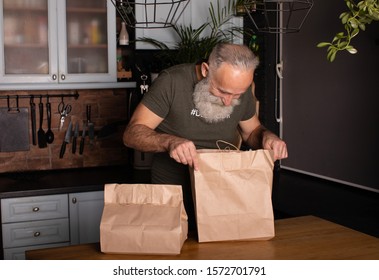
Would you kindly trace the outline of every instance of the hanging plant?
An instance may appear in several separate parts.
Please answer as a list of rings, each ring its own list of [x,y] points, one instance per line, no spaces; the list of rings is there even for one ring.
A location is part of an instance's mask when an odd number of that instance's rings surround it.
[[[331,42],[322,42],[317,45],[317,47],[328,47],[327,52],[327,60],[331,62],[335,60],[336,56],[339,51],[346,51],[352,54],[356,54],[357,50],[351,43],[352,39],[358,35],[360,31],[364,31],[366,29],[366,25],[370,24],[374,21],[379,21],[379,0],[367,0],[361,1],[356,4],[354,0],[345,0],[347,6],[350,11],[343,12],[339,17],[346,31],[344,32],[337,33]]]

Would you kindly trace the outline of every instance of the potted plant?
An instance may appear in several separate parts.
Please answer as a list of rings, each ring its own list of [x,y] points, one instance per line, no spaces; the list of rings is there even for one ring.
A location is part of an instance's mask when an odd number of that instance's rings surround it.
[[[346,32],[337,33],[331,42],[322,42],[317,45],[317,47],[328,47],[327,52],[327,58],[330,62],[334,61],[338,52],[345,50],[352,54],[356,54],[357,50],[351,44],[351,40],[358,35],[360,31],[364,31],[366,29],[366,25],[370,24],[374,21],[379,21],[379,0],[363,0],[356,4],[354,0],[345,0],[348,10],[340,14],[339,18],[340,18]]]

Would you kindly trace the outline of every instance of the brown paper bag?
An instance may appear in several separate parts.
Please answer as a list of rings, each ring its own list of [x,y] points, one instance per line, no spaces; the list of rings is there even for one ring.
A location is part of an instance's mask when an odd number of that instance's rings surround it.
[[[187,215],[184,208],[181,186],[175,185],[131,184],[106,184],[104,194],[104,208],[101,220],[100,229],[100,239],[101,251],[105,253],[155,254],[179,254],[184,242],[187,238],[188,228]]]
[[[199,242],[235,240],[266,240],[274,237],[274,218],[271,197],[272,189],[273,169],[274,163],[269,150],[246,151],[216,150],[198,150],[199,171],[191,170],[191,175],[193,194],[194,199]]]

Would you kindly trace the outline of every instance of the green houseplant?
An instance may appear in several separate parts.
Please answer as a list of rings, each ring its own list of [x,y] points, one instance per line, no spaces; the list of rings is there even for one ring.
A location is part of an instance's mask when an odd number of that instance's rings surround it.
[[[317,45],[317,47],[327,47],[327,59],[331,62],[335,61],[336,56],[339,51],[347,51],[352,54],[357,54],[357,49],[352,46],[351,43],[352,39],[358,35],[360,31],[364,31],[366,29],[366,25],[370,24],[374,21],[379,21],[379,0],[364,0],[357,3],[353,0],[345,0],[348,10],[340,14],[339,19],[340,17],[343,27],[344,25],[345,32],[337,33],[331,42],[322,42]]]
[[[211,3],[208,9],[209,13],[208,21],[202,24],[198,28],[194,28],[191,24],[187,26],[183,25],[174,25],[173,29],[179,39],[172,50],[164,43],[155,39],[146,37],[138,38],[137,40],[151,44],[158,48],[160,51],[156,56],[163,66],[165,67],[182,63],[191,63],[200,61],[206,59],[213,48],[218,43],[231,41],[232,36],[242,36],[245,32],[242,27],[236,27],[231,24],[231,20],[235,13],[236,0],[229,0],[226,6],[222,6],[218,0],[216,6]]]

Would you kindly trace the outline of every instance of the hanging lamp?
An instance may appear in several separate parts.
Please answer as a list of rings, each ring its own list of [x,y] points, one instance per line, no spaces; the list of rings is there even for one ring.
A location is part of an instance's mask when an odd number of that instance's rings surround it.
[[[177,21],[187,6],[190,0],[116,0],[111,0],[122,20],[126,22],[129,27],[149,29],[158,28],[165,28],[172,27]]]
[[[243,5],[257,32],[272,33],[290,33],[299,32],[313,5],[313,0],[244,0]]]

